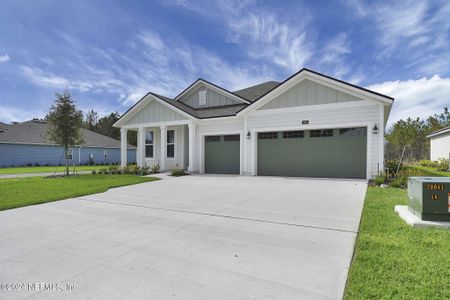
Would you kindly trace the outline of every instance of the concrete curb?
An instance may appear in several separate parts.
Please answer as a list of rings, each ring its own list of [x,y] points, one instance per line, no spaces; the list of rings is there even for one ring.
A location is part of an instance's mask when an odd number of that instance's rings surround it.
[[[407,206],[403,205],[396,205],[394,209],[394,210],[405,222],[413,227],[433,227],[446,228],[450,229],[450,222],[432,221],[424,221],[419,218],[410,211],[409,210]]]

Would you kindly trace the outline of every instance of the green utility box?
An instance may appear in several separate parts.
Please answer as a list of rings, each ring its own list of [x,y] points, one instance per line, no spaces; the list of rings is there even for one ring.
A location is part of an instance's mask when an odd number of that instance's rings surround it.
[[[408,180],[408,186],[409,210],[419,217],[421,220],[432,221],[450,221],[450,177],[410,177]]]

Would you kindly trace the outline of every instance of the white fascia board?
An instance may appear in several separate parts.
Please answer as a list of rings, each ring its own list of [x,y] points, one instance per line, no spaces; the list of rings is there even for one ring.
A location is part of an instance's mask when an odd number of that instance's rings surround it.
[[[119,120],[112,126],[117,127],[123,127],[125,126],[127,121],[138,112],[145,106],[152,101],[156,101],[161,104],[170,109],[187,118],[191,120],[195,119],[195,117],[183,111],[172,105],[171,105],[155,96],[149,93],[148,95],[147,95],[137,104],[129,111]]]
[[[429,138],[441,135],[442,134],[448,133],[450,132],[450,128],[447,129],[439,132],[433,133],[427,136],[427,138]]]
[[[270,92],[255,102],[255,103],[244,109],[237,114],[238,116],[247,114],[258,109],[273,100],[280,95],[284,93],[297,84],[306,79],[310,80],[317,83],[324,85],[331,88],[351,95],[358,98],[362,98],[364,100],[369,100],[379,104],[381,102],[387,106],[391,106],[393,101],[372,93],[353,87],[332,79],[312,73],[307,70],[304,70],[298,74]]]
[[[186,90],[181,94],[177,96],[174,100],[178,101],[180,99],[184,96],[187,95],[193,90],[203,85],[216,92],[225,96],[233,99],[242,103],[249,104],[250,104],[250,102],[246,100],[223,89],[221,89],[201,79],[200,79],[193,85],[188,89]]]

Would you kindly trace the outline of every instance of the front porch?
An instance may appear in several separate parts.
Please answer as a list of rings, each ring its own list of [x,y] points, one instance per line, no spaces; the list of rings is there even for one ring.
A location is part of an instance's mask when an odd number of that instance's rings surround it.
[[[184,169],[194,173],[194,156],[195,126],[191,121],[184,121],[168,122],[139,124],[126,126],[121,128],[121,167],[127,166],[127,134],[128,130],[137,132],[136,162],[138,166],[142,167],[146,166],[150,167],[159,164],[161,172],[176,169]]]

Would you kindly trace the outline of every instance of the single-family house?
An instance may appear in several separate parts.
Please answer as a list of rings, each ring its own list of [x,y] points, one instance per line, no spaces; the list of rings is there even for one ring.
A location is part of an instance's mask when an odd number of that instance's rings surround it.
[[[0,124],[0,167],[20,166],[29,165],[55,165],[64,164],[64,152],[63,148],[57,145],[47,137],[48,125],[46,121],[36,119],[11,125],[3,123]],[[82,128],[81,133],[84,143],[71,148],[72,158],[71,163],[78,165],[91,163],[100,164],[111,164],[120,162],[120,141],[104,135]],[[126,153],[128,161],[134,162],[136,157],[136,150],[134,146],[128,145]]]
[[[270,81],[232,92],[204,79],[198,79],[173,99],[165,96],[150,92],[127,111],[113,126],[121,127],[122,165],[127,164],[127,130],[138,131],[136,162],[141,166],[159,164],[162,170],[182,168],[194,173],[204,173],[345,178],[371,178],[383,171],[384,149],[384,129],[394,99],[390,97],[308,69],[303,69],[281,82]]]
[[[446,159],[450,160],[450,126],[434,132],[427,136],[430,140],[430,159],[434,161],[441,159]]]

